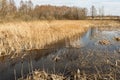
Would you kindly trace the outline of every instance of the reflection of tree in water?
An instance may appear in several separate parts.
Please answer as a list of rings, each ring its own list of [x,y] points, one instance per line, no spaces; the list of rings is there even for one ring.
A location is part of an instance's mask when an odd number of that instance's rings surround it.
[[[98,31],[98,29],[94,27],[91,28],[90,38],[95,38]]]

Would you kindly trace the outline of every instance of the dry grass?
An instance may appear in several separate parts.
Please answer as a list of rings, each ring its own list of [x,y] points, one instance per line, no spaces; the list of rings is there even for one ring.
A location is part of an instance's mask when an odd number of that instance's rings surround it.
[[[32,76],[30,75],[28,75],[26,79],[17,79],[20,80],[65,80],[65,78],[61,75],[49,74],[44,71],[35,70],[32,74]]]
[[[72,20],[74,21],[67,20],[63,20],[59,21],[55,20],[56,21],[41,21],[23,22],[15,22],[1,23],[0,26],[0,55],[8,55],[16,53],[20,53],[21,51],[37,49],[41,49],[45,48],[45,46],[50,44],[53,43],[58,42],[60,40],[67,38],[71,38],[73,36],[78,35],[86,31],[89,27],[89,26],[101,24],[112,25],[120,25],[117,22],[113,21],[87,21],[89,20],[78,21]]]
[[[50,22],[46,21],[36,21],[32,22],[18,22],[6,23],[0,24],[0,51],[1,55],[7,55],[15,53],[18,53],[22,51],[27,50],[40,49],[45,47],[45,45],[48,45],[52,43],[52,42],[56,42],[65,38],[68,37],[68,38],[78,34],[82,33],[86,31],[88,27],[88,24],[84,21],[54,21]]]

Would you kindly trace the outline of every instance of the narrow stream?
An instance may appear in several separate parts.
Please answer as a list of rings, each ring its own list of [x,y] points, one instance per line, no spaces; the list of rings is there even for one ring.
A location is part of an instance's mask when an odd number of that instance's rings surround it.
[[[78,69],[87,71],[85,72],[87,73],[91,73],[92,70],[93,74],[95,72],[93,68],[92,67],[88,67],[84,68],[84,66],[88,65],[90,63],[92,65],[95,60],[96,62],[98,58],[102,63],[102,58],[106,57],[105,56],[97,57],[88,57],[89,59],[88,58],[89,63],[87,64],[85,65],[81,63],[86,59],[85,55],[86,57],[88,54],[92,55],[94,54],[98,56],[99,55],[105,54],[111,56],[116,57],[113,59],[120,59],[120,41],[117,41],[113,38],[118,37],[120,37],[120,29],[115,29],[109,30],[109,28],[104,29],[94,28],[90,28],[83,36],[78,38],[72,42],[70,44],[70,48],[69,46],[54,50],[51,54],[43,56],[44,57],[39,57],[32,59],[34,58],[29,58],[22,61],[17,62],[13,61],[6,60],[5,62],[3,61],[0,62],[0,80],[13,80],[16,78],[14,77],[19,78],[23,75],[23,77],[26,77],[28,73],[30,73],[36,69],[44,70],[49,73],[62,74],[66,76],[70,75],[72,71],[76,71]],[[103,45],[99,44],[99,41],[104,39],[107,40],[109,40],[110,43],[106,45]],[[87,61],[85,62],[87,63]]]

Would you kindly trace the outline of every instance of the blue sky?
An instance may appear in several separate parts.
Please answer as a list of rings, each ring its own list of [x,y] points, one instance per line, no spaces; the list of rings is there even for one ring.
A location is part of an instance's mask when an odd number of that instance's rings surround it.
[[[35,4],[34,5],[38,4],[39,5],[48,5],[49,4],[59,6],[65,5],[68,6],[74,6],[81,7],[85,7],[89,9],[91,9],[89,8],[93,5],[95,5],[97,9],[98,9],[103,6],[104,6],[104,8],[105,14],[110,15],[120,15],[120,0],[33,0],[31,1]],[[17,4],[18,5],[21,0],[15,0],[15,1]],[[29,1],[27,0],[22,0],[25,1]]]

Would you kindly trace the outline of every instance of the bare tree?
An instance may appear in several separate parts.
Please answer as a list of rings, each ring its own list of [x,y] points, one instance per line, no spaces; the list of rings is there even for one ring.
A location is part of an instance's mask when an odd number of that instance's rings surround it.
[[[104,15],[104,7],[103,5],[100,9],[99,7],[99,17],[102,19]]]
[[[17,8],[16,8],[14,0],[9,0],[9,6],[8,4],[9,8],[8,6],[9,14],[10,15],[12,15],[10,16],[15,15]]]
[[[86,19],[87,13],[87,9],[85,8],[79,8],[78,11],[78,16],[79,18],[77,19]]]
[[[102,6],[101,11],[102,9],[102,13],[101,14],[103,18],[104,15],[104,6]]]
[[[0,0],[0,11],[2,7],[2,0]]]
[[[28,9],[31,11],[33,8],[33,4],[31,0],[29,0],[27,3]]]
[[[1,8],[0,13],[1,17],[5,18],[7,14],[7,10],[8,12],[7,8],[7,6],[8,8],[7,3],[8,5],[7,0],[1,0]]]
[[[22,0],[21,0],[19,9],[19,13],[22,14],[20,15],[27,14],[27,4]]]
[[[94,5],[92,5],[91,10],[91,15],[93,19],[97,14],[97,11]]]
[[[27,3],[28,11],[28,15],[32,17],[33,17],[33,4],[31,0],[29,0]]]
[[[84,18],[88,15],[87,14],[86,8],[68,7],[66,6],[57,7],[59,6],[44,5],[42,6],[36,5],[38,6],[33,7],[33,4],[31,0],[26,0],[28,1],[21,0],[20,2],[20,6],[17,10],[17,6],[16,8],[14,0],[2,0],[0,4],[0,17],[1,15],[3,19],[3,17],[9,18],[10,21],[13,18],[25,20],[40,19],[45,19],[49,20],[54,19],[86,19]],[[95,8],[92,9],[94,14],[93,15],[95,14]]]

